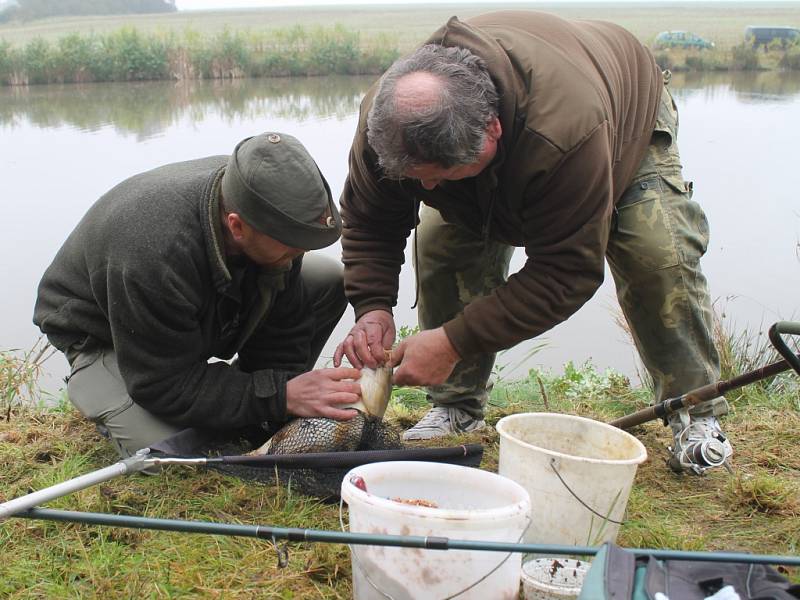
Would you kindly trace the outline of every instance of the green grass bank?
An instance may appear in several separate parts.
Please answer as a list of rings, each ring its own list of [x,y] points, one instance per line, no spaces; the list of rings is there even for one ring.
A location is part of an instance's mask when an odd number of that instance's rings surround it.
[[[800,49],[776,47],[757,51],[744,44],[744,27],[755,24],[800,26],[800,2],[764,2],[566,3],[501,2],[463,5],[400,5],[278,8],[242,10],[180,12],[164,14],[50,19],[0,25],[0,81],[6,85],[65,82],[284,76],[331,74],[380,74],[396,57],[422,41],[452,15],[467,18],[490,10],[523,8],[550,12],[570,18],[604,19],[630,29],[644,43],[650,45],[659,31],[674,29],[689,30],[717,43],[713,50],[655,51],[660,64],[667,69],[701,71],[779,69],[800,69]]]
[[[66,524],[12,518],[0,524],[0,542],[5,558],[0,563],[0,597],[14,599],[69,597],[92,598],[350,598],[352,594],[350,559],[346,546],[322,544],[290,544],[288,568],[279,569],[271,543],[248,539]],[[800,418],[800,378],[789,372],[727,394],[733,412],[722,423],[734,444],[733,475],[720,468],[704,477],[673,474],[665,465],[670,435],[659,422],[646,423],[631,431],[647,446],[648,458],[638,471],[618,540],[623,546],[699,550],[741,551],[763,554],[800,555]],[[182,519],[337,530],[339,526],[338,506],[326,505],[281,486],[260,486],[209,470],[172,466],[153,478],[138,475],[116,479],[50,503],[50,508]],[[112,464],[118,460],[109,444],[65,402],[49,409],[25,407],[22,396],[14,396],[0,418],[0,502]],[[592,365],[566,365],[562,373],[534,370],[521,380],[507,381],[498,370],[487,419],[492,426],[503,416],[524,411],[562,412],[607,421],[646,406],[650,392],[614,372],[598,372]],[[723,359],[723,379],[773,361],[775,354],[759,343],[760,336],[727,335],[718,345]],[[422,391],[412,388],[395,389],[387,418],[402,428],[410,425],[427,409]],[[483,432],[444,440],[440,445],[479,442],[487,448],[481,468],[496,472],[499,440],[492,428]],[[5,361],[18,367],[27,363],[9,353],[0,353]],[[800,582],[800,569],[783,571],[794,582]],[[1,373],[28,371],[16,368]],[[20,386],[19,376],[10,385]]]

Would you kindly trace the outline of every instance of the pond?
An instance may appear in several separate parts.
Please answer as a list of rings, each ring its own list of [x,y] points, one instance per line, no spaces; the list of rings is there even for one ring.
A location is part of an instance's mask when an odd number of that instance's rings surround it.
[[[304,142],[326,176],[337,198],[346,178],[348,149],[354,132],[359,102],[372,78],[352,77],[177,83],[101,84],[0,89],[0,129],[4,219],[0,223],[0,251],[5,292],[0,317],[0,349],[28,349],[37,341],[38,329],[30,322],[39,278],[66,237],[87,209],[102,193],[128,176],[162,164],[215,154],[228,154],[240,139],[267,129],[291,133]],[[711,246],[703,262],[717,310],[730,330],[758,335],[776,320],[797,318],[800,306],[800,196],[792,181],[800,156],[800,73],[759,73],[674,76],[672,86],[681,116],[680,144],[686,178],[695,182],[695,198],[704,206],[711,224]],[[611,367],[637,380],[639,369],[635,349],[615,320],[619,310],[609,274],[602,288],[577,314],[541,337],[500,354],[501,378],[523,377],[533,365],[559,371],[568,360],[578,365],[590,360],[600,371]],[[401,293],[396,313],[398,325],[415,326],[413,275],[409,260],[401,275]],[[67,362],[59,354],[47,361],[41,383],[47,393],[57,393],[67,372]],[[347,312],[323,353],[322,364],[329,360],[335,345],[353,323],[352,311]],[[523,255],[519,250],[512,261],[512,272],[523,264]],[[339,244],[324,251],[338,258]]]

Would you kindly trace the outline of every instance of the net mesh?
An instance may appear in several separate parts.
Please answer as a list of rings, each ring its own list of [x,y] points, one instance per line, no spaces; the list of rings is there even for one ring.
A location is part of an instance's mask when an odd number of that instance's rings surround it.
[[[324,419],[296,419],[276,432],[257,427],[230,432],[212,430],[188,429],[150,447],[153,454],[168,457],[208,457],[207,467],[252,482],[264,485],[285,485],[297,492],[331,502],[338,500],[342,479],[352,467],[373,462],[408,460],[443,462],[468,466],[479,466],[484,448],[480,444],[442,448],[425,448],[403,447],[399,430],[387,422],[362,415],[346,422],[337,422]],[[268,454],[252,455],[253,450],[264,451],[264,444],[271,436],[273,441],[266,450]]]
[[[321,418],[295,419],[271,437],[268,455],[305,455],[309,453],[326,453],[333,452],[345,454],[367,451],[402,449],[402,444],[399,431],[384,421],[373,419],[360,413],[350,420],[342,422]],[[351,466],[340,466],[294,467],[290,464],[263,466],[251,464],[212,463],[211,467],[227,474],[266,485],[282,484],[303,494],[329,501],[336,501],[339,496],[341,481]],[[242,454],[254,448],[241,447],[241,439],[238,448],[229,443],[219,447],[206,449],[218,455]]]

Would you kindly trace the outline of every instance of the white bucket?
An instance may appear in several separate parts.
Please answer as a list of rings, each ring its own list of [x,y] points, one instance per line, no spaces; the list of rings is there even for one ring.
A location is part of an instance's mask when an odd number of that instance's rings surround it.
[[[580,593],[584,579],[591,563],[582,560],[558,557],[559,558],[539,558],[527,561],[522,565],[523,600],[576,600]]]
[[[428,462],[399,461],[369,464],[354,468],[344,477],[340,496],[348,504],[350,532],[412,536],[436,536],[454,539],[507,542],[519,542],[529,522],[530,499],[523,487],[501,476],[474,468]],[[356,600],[379,599],[439,599],[452,597],[475,600],[518,598],[522,554],[487,551],[428,550],[411,548],[353,545],[351,549],[353,576],[353,593]],[[392,499],[435,503],[435,507],[410,505]],[[366,493],[350,481],[355,476],[362,477],[367,489]]]
[[[499,473],[519,483],[529,492],[531,501],[531,525],[525,537],[525,543],[535,543],[592,546],[615,540],[623,517],[637,468],[647,457],[646,449],[638,439],[622,430],[607,424],[582,417],[551,413],[522,413],[502,418],[495,426],[500,435]]]

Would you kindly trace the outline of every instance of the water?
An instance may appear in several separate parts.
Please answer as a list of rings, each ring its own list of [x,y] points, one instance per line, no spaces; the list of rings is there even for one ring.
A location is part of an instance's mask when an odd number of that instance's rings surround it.
[[[354,132],[359,101],[372,79],[356,77],[180,83],[96,84],[77,86],[33,86],[27,89],[0,89],[0,181],[3,187],[3,219],[0,225],[1,276],[6,288],[0,317],[2,349],[30,349],[39,333],[30,320],[39,278],[70,231],[98,196],[126,177],[162,164],[214,154],[228,154],[240,139],[267,129],[289,132],[302,140],[319,164],[337,198],[346,178],[348,149]],[[673,90],[681,115],[680,146],[685,166],[685,177],[695,182],[695,198],[704,205],[712,227],[711,248],[702,263],[719,310],[736,330],[762,331],[776,320],[797,318],[800,313],[800,198],[793,182],[800,140],[800,74],[758,73],[673,78]],[[535,341],[527,342],[500,355],[501,377],[522,377],[530,366],[543,366],[558,371],[569,359],[579,365],[588,360],[600,369],[613,368],[637,380],[638,368],[635,350],[614,319],[618,309],[610,276],[591,301],[569,320]],[[415,325],[413,275],[409,260],[401,275],[401,292],[396,313],[397,325]],[[61,354],[48,360],[41,382],[46,393],[57,393],[68,367]],[[347,312],[323,353],[322,364],[353,323],[352,311]],[[544,342],[544,348],[520,364],[537,342]],[[512,272],[524,263],[520,250],[512,262]],[[339,244],[324,251],[338,258]]]

